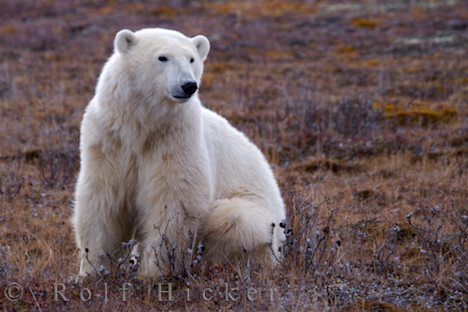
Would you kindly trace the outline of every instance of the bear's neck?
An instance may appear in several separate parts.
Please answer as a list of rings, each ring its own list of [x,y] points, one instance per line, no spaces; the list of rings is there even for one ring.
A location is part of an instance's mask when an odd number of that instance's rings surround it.
[[[111,92],[97,100],[102,109],[112,114],[104,114],[108,119],[103,125],[103,130],[126,137],[122,142],[129,142],[136,147],[148,145],[148,140],[152,140],[165,141],[175,137],[174,142],[180,141],[182,137],[183,139],[195,142],[201,139],[201,103],[196,95],[190,100],[185,103],[153,102],[138,95],[132,95],[124,96]],[[108,98],[105,102],[100,100]]]

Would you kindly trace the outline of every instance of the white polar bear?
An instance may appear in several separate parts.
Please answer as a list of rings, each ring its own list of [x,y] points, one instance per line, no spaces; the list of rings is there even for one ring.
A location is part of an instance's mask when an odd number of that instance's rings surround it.
[[[81,167],[76,188],[74,213],[72,221],[81,258],[80,275],[93,274],[97,268],[109,265],[108,254],[113,254],[122,242],[134,238],[139,242],[142,254],[140,273],[146,276],[157,276],[168,273],[164,270],[179,270],[185,254],[190,246],[187,238],[191,237],[193,242],[202,241],[205,247],[204,258],[215,261],[231,260],[246,254],[274,263],[281,255],[281,245],[285,238],[283,230],[277,225],[286,217],[283,200],[271,169],[259,149],[222,117],[202,106],[197,94],[203,70],[203,64],[211,46],[205,36],[189,38],[176,31],[154,28],[137,31],[121,30],[116,36],[114,42],[115,51],[105,65],[99,78],[95,95],[87,107],[82,121],[80,146]]]

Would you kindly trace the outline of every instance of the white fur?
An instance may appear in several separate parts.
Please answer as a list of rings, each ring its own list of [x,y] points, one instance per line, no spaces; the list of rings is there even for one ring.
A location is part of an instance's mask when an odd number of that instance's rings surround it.
[[[190,233],[206,245],[205,257],[215,261],[231,260],[244,253],[273,262],[280,256],[279,247],[284,239],[283,230],[278,225],[285,216],[284,205],[271,169],[259,149],[222,117],[202,106],[196,93],[188,99],[177,99],[172,97],[180,91],[180,85],[186,81],[195,81],[200,84],[204,61],[209,51],[209,41],[203,36],[189,38],[178,32],[156,28],[140,30],[134,33],[124,30],[118,33],[114,43],[115,51],[104,67],[99,79],[95,96],[86,108],[81,127],[81,167],[76,188],[73,224],[81,257],[80,275],[92,274],[102,265],[108,265],[107,253],[112,254],[122,241],[126,241],[133,237],[140,242],[139,247],[142,251],[141,274],[155,276],[165,273],[160,270],[169,267],[169,261],[179,266],[188,247],[187,242]],[[160,61],[159,56],[165,56],[169,61]],[[168,246],[176,247],[174,252]]]

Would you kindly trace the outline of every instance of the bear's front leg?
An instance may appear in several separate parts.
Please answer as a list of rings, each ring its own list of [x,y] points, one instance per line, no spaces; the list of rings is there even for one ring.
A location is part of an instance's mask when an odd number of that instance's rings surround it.
[[[114,254],[121,242],[129,239],[131,232],[131,216],[125,213],[123,192],[119,190],[118,174],[98,157],[90,157],[89,152],[85,150],[82,154],[83,160],[79,175],[76,189],[74,213],[72,221],[80,254],[80,276],[95,275],[103,267],[109,270],[110,260],[109,255]]]
[[[195,243],[198,220],[197,218],[188,217],[184,210],[174,206],[170,207],[166,205],[161,211],[155,210],[142,219],[142,228],[144,229],[142,233],[142,245],[143,249],[139,273],[141,276],[154,277],[176,274],[182,272],[191,262],[192,254],[188,251],[193,247]]]
[[[79,276],[83,277],[89,275],[94,275],[98,273],[102,266],[107,269],[109,268],[109,262],[108,254],[112,254],[117,246],[117,242],[115,230],[110,229],[104,220],[104,215],[96,212],[100,210],[97,206],[104,205],[97,200],[91,201],[83,201],[77,200],[75,207],[75,214],[73,218],[73,224],[75,229],[77,245],[79,249],[80,259],[80,265]]]

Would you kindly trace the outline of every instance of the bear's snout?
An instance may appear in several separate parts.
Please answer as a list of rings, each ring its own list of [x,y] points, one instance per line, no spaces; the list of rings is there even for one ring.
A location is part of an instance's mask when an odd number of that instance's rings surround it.
[[[197,83],[194,81],[190,81],[183,83],[181,86],[181,87],[184,92],[184,96],[185,94],[188,98],[189,97],[195,93],[198,88]]]

